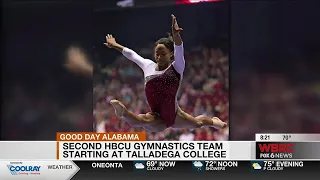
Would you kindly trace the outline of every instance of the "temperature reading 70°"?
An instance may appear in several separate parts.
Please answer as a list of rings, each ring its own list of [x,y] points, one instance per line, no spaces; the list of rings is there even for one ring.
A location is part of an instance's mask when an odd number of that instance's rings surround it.
[[[156,165],[157,163],[157,161],[147,161],[146,164],[148,167],[152,167]]]
[[[283,140],[289,140],[291,137],[291,135],[283,135]]]

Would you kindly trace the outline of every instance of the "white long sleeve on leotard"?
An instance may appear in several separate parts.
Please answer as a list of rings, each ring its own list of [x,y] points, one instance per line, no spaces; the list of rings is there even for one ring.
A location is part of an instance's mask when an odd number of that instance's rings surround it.
[[[174,56],[175,62],[174,60],[173,65],[176,71],[181,75],[183,75],[183,74],[185,67],[184,51],[183,44],[179,45],[181,46],[176,46],[175,44],[174,49]]]
[[[157,63],[154,62],[148,59],[145,59],[132,50],[125,47],[122,52],[125,57],[134,62],[143,70],[145,79],[145,92],[147,101],[151,111],[157,114],[162,117],[163,121],[166,125],[168,127],[172,126],[174,123],[178,108],[179,107],[177,99],[180,87],[182,83],[183,75],[185,64],[183,45],[178,46],[174,46],[174,57],[175,61],[169,66],[165,70],[157,71]]]
[[[160,71],[156,71],[157,64],[153,61],[149,59],[146,59],[137,54],[136,52],[128,48],[124,48],[122,52],[123,55],[127,58],[135,63],[143,70],[145,78],[162,74],[167,69]],[[176,71],[182,76],[184,71],[185,65],[184,53],[183,44],[179,46],[174,45],[174,56],[175,60],[172,64]]]
[[[127,58],[135,63],[144,71],[146,70],[149,65],[154,64],[154,62],[148,59],[146,59],[137,54],[136,52],[130,49],[125,47],[122,52],[123,55]]]

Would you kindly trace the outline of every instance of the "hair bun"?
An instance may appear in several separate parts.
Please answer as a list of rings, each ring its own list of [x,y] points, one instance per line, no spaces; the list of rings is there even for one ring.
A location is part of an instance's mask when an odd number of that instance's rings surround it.
[[[172,41],[173,41],[173,37],[171,33],[169,32],[166,34],[168,35],[168,39]]]

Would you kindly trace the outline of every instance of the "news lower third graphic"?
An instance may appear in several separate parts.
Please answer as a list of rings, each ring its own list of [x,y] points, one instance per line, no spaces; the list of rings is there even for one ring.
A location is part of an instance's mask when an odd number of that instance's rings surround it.
[[[134,161],[133,164],[134,167],[133,167],[135,171],[142,172],[142,171],[146,171],[146,165],[145,161]]]
[[[199,172],[206,171],[224,171],[233,168],[237,168],[238,166],[238,161],[192,161],[192,166],[194,170]]]
[[[176,162],[174,161],[134,161],[134,169],[137,171],[163,171],[167,169],[171,169],[175,167],[176,166]]]
[[[91,164],[92,168],[103,169],[123,169],[123,166],[121,162],[94,162]]]
[[[78,166],[71,161],[0,161],[0,179],[11,179],[15,177],[18,178],[28,177],[30,179],[40,179],[38,178],[50,180],[57,179],[66,180],[70,179],[80,170]]]
[[[286,169],[299,168],[303,168],[304,166],[303,161],[252,161],[251,164],[251,168],[255,171],[282,171]]]
[[[40,175],[40,170],[41,166],[26,166],[22,165],[22,162],[11,162],[9,166],[8,164],[7,166],[9,170],[12,175]]]
[[[205,170],[208,171],[223,171],[233,168],[237,168],[238,166],[238,161],[205,161]]]
[[[204,171],[204,161],[192,161],[192,167],[195,171],[200,172]]]
[[[263,161],[251,161],[250,165],[251,163],[251,169],[255,171],[263,171],[263,167],[264,165]]]
[[[256,145],[256,158],[259,159],[293,159],[295,150],[294,149],[294,143],[270,143],[272,142],[265,143],[257,142]]]

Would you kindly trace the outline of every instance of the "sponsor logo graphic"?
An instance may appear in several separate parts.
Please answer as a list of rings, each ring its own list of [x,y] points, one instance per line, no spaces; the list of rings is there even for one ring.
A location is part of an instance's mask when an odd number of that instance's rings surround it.
[[[31,166],[23,165],[9,164],[11,165],[7,165],[8,169],[12,176],[13,175],[40,175],[40,170],[41,166]]]

